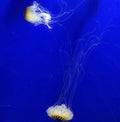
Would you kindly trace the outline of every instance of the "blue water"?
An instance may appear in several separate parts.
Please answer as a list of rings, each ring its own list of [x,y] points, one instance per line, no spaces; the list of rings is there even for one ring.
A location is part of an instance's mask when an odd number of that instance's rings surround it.
[[[51,14],[55,16],[59,15],[59,11],[63,8],[62,12],[67,11],[74,10],[73,14],[69,16],[68,14],[60,18],[56,18],[56,22],[51,24],[52,29],[48,29],[46,25],[35,26],[24,19],[24,12],[26,7],[32,5],[33,1],[31,0],[19,0],[21,1],[13,0],[2,0],[0,6],[0,122],[52,122],[54,121],[47,116],[46,109],[57,101],[64,81],[64,74],[70,65],[72,65],[71,70],[75,71],[74,64],[79,63],[82,65],[82,72],[80,75],[72,103],[72,110],[74,114],[73,122],[120,122],[120,11],[120,0],[86,0],[81,4],[82,0],[62,0],[61,4],[56,0],[49,1],[45,0],[37,0],[38,3],[46,8]],[[93,40],[92,45],[97,44],[94,49],[88,51],[87,55],[84,54],[91,45],[89,40]],[[85,48],[82,55],[81,54],[81,50]],[[72,85],[78,81],[73,80]],[[82,56],[81,61],[77,58]],[[73,58],[75,59],[71,64]]]

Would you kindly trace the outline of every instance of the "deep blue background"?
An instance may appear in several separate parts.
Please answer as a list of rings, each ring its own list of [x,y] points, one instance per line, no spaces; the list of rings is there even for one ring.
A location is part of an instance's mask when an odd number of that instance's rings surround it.
[[[56,23],[51,24],[53,30],[50,30],[44,25],[35,26],[28,22],[24,20],[24,11],[27,6],[32,5],[33,1],[29,0],[24,1],[22,0],[3,0],[0,4],[0,122],[50,122],[54,121],[47,116],[46,111],[47,108],[55,103],[58,98],[60,90],[62,86],[63,82],[63,75],[67,67],[71,57],[77,44],[78,45],[77,40],[83,38],[85,34],[90,33],[89,35],[96,35],[98,38],[101,33],[105,32],[101,40],[101,44],[96,47],[89,55],[84,66],[85,73],[83,79],[78,84],[74,97],[72,111],[73,109],[74,115],[73,122],[77,121],[82,122],[120,122],[120,11],[120,0],[86,0],[79,8],[75,10],[73,15],[65,21],[61,21],[62,18],[57,19]],[[38,0],[36,1],[49,10],[53,15],[57,16],[61,7],[56,0]],[[81,3],[81,0],[66,0],[68,5],[64,10],[68,11]],[[70,41],[71,43],[71,47],[69,47]]]

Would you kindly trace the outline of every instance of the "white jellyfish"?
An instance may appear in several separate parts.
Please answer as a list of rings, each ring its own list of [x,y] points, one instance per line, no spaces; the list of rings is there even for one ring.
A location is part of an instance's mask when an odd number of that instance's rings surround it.
[[[78,81],[80,75],[82,70],[78,68],[80,68],[80,67],[78,63],[76,63],[73,61],[71,62],[73,63],[71,67],[69,64],[68,70],[65,73],[65,75],[63,79],[63,81],[64,83],[62,88],[61,91],[60,95],[57,101],[54,105],[49,107],[46,111],[49,117],[55,120],[68,121],[72,119],[73,119],[74,113],[73,115],[72,106],[72,101],[74,94]],[[75,63],[75,67],[73,66],[74,64]],[[75,82],[72,81],[75,80]]]
[[[63,81],[63,86],[61,90],[61,92],[57,101],[53,106],[48,107],[48,109],[46,111],[49,117],[55,120],[68,121],[72,119],[73,119],[74,114],[72,110],[72,105],[74,94],[76,90],[78,83],[80,83],[81,82],[85,72],[84,68],[85,62],[86,62],[88,57],[91,53],[97,46],[101,44],[101,38],[102,40],[104,33],[108,30],[106,30],[99,34],[95,34],[95,30],[97,29],[92,29],[94,30],[84,35],[83,38],[79,39],[78,40],[77,44],[69,64],[64,76]]]
[[[32,6],[27,7],[25,11],[25,20],[29,21],[28,22],[32,23],[36,26],[40,24],[44,24],[45,25],[50,29],[51,29],[51,26],[49,24],[51,20],[51,16],[49,12],[41,7],[36,1],[34,1]]]
[[[47,109],[47,112],[48,116],[52,118],[52,119],[66,121],[71,120],[73,117],[73,112],[68,108],[67,108],[65,104],[61,104],[61,105],[52,106]]]
[[[56,23],[59,24],[61,22],[63,22],[68,19],[68,18],[72,16],[76,9],[80,7],[82,3],[84,3],[85,0],[84,0],[79,4],[75,7],[71,9],[68,10],[67,7],[67,3],[62,0],[58,0],[58,4],[59,4],[61,8],[59,13],[57,15],[53,15],[53,13],[51,16],[50,12],[43,7],[38,3],[35,1],[34,0],[33,5],[29,6],[25,9],[25,20],[35,25],[36,26],[42,24],[46,25],[49,29],[53,28],[49,25],[52,24]]]

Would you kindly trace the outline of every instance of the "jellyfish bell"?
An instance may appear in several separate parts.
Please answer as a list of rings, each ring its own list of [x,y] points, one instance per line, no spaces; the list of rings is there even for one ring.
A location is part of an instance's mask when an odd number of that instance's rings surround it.
[[[47,112],[48,116],[53,119],[56,120],[67,121],[72,119],[73,117],[73,112],[68,108],[67,107],[65,104],[60,104],[62,105],[57,105],[49,107],[46,112]]]
[[[51,16],[49,12],[44,9],[35,1],[34,1],[32,6],[27,7],[25,11],[25,20],[35,25],[36,26],[42,24],[46,25],[50,30],[51,28],[51,26],[49,24],[51,20]]]

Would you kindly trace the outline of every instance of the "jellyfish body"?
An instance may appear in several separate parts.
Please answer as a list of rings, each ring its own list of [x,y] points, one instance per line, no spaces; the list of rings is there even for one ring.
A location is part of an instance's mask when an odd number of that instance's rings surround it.
[[[61,104],[61,105],[52,106],[48,108],[46,112],[47,112],[48,116],[55,120],[67,121],[72,119],[73,117],[73,112],[68,108],[67,108],[65,104]]]
[[[36,26],[40,24],[44,24],[45,25],[50,29],[51,29],[51,26],[49,24],[51,20],[51,16],[49,12],[44,9],[35,1],[34,1],[32,6],[27,7],[25,11],[25,20],[35,25]]]

